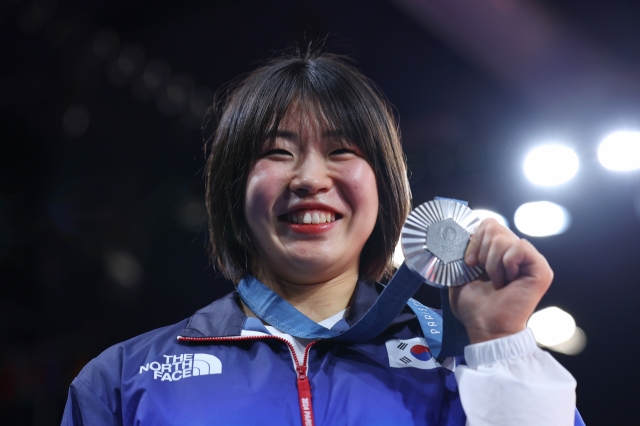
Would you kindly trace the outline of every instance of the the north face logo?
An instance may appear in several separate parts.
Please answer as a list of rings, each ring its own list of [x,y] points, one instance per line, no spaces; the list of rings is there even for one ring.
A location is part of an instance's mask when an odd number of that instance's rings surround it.
[[[164,355],[164,363],[154,361],[140,367],[139,374],[145,372],[152,371],[154,379],[164,381],[175,381],[194,376],[214,374],[220,374],[222,371],[222,365],[220,360],[216,357],[209,354],[197,353],[195,354]]]

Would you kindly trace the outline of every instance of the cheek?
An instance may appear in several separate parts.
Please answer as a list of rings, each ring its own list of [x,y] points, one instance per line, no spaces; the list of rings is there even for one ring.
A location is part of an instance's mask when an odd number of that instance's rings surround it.
[[[351,169],[347,176],[353,208],[372,229],[378,214],[378,205],[379,201],[375,173],[369,164],[363,160],[358,166]]]
[[[275,170],[267,164],[259,161],[252,169],[248,175],[245,196],[245,200],[244,211],[249,223],[258,220],[265,219],[269,211],[271,211],[280,191],[279,187],[279,183],[282,179],[282,174]]]
[[[366,199],[362,201],[366,206],[367,216],[371,230],[373,230],[378,217],[379,207],[379,202],[377,186],[375,176],[371,170],[371,176],[369,180],[367,180],[366,185],[361,190],[361,192]]]

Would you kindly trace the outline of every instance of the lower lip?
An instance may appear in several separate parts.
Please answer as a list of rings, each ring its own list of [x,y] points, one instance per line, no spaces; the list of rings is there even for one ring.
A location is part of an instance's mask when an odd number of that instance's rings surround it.
[[[286,225],[288,229],[297,233],[306,234],[318,234],[326,232],[330,230],[336,225],[337,221],[329,222],[317,224],[307,224],[287,223]]]

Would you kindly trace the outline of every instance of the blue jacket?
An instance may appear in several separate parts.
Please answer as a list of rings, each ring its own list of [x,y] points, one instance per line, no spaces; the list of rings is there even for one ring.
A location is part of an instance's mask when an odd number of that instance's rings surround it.
[[[239,307],[237,293],[231,293],[195,313],[192,317],[177,324],[152,331],[111,347],[87,364],[71,385],[62,425],[108,425],[312,425],[336,425],[464,425],[466,420],[457,390],[457,382],[452,371],[435,362],[425,345],[418,321],[408,308],[399,314],[386,331],[366,344],[321,340],[308,345],[303,360],[297,359],[285,340],[274,336],[241,336],[242,330],[267,331],[259,320],[247,317]],[[359,283],[347,317],[333,327],[346,327],[359,319],[376,298],[379,290],[374,285]]]

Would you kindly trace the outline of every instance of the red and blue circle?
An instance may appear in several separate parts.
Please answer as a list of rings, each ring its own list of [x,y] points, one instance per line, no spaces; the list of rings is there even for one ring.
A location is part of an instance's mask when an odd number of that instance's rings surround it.
[[[432,356],[430,350],[427,346],[417,344],[413,346],[412,346],[410,350],[410,352],[413,356],[419,360],[424,361],[426,361],[432,358]]]

